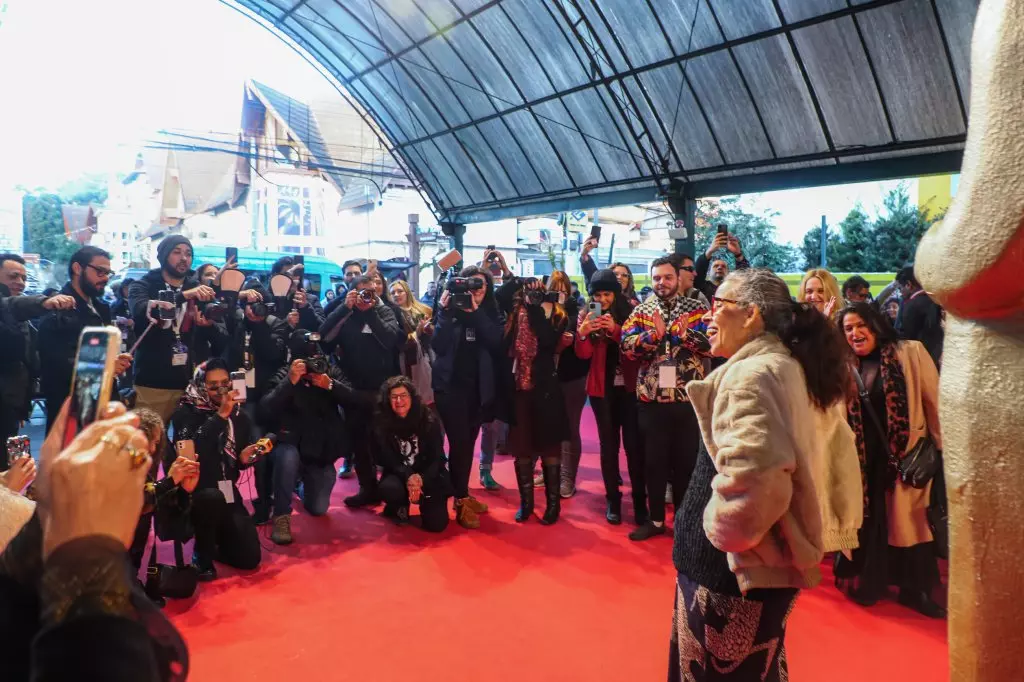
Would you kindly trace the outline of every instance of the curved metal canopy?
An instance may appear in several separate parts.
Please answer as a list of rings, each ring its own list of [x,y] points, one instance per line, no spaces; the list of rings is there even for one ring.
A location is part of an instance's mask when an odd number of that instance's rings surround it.
[[[235,0],[297,43],[335,78],[374,120],[394,155],[426,193],[440,216],[461,222],[653,199],[670,185],[692,196],[955,171],[966,136],[970,41],[977,0]]]

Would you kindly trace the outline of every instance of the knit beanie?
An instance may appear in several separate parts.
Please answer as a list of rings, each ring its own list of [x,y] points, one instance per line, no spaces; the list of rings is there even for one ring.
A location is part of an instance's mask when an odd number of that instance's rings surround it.
[[[598,292],[605,291],[615,293],[621,293],[622,290],[614,271],[611,269],[602,269],[593,274],[588,285],[588,293],[592,296]]]
[[[173,250],[178,246],[183,244],[188,245],[191,250],[192,245],[189,239],[181,235],[167,235],[159,244],[157,248],[157,259],[161,266],[165,266],[167,259]]]

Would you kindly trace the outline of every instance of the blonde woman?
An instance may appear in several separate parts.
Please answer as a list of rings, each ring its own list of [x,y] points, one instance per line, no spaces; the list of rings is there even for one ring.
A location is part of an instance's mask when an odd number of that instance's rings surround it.
[[[406,281],[397,280],[390,285],[390,296],[393,303],[401,313],[400,321],[407,336],[407,342],[403,351],[399,355],[402,373],[412,379],[418,394],[425,405],[432,405],[434,401],[431,366],[432,358],[428,340],[434,329],[430,323],[432,309],[417,301]]]
[[[797,296],[798,303],[808,303],[828,318],[833,319],[841,306],[837,305],[843,300],[841,290],[837,280],[831,272],[823,268],[815,268],[806,272],[801,282]]]

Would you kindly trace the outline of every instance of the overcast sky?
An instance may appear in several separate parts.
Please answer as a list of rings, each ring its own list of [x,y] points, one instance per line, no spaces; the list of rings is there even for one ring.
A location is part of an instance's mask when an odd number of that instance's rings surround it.
[[[140,142],[162,128],[233,132],[238,129],[243,82],[251,77],[300,99],[337,95],[332,86],[294,51],[263,28],[216,0],[0,0],[7,8],[0,16],[0,123],[5,134],[4,154],[0,156],[0,189],[17,185],[54,187],[85,172],[108,172],[127,169]],[[896,183],[864,184],[769,193],[747,198],[746,203],[754,210],[769,208],[782,213],[776,220],[781,241],[797,243],[824,213],[834,225],[859,201],[871,215],[884,193]],[[916,184],[909,184],[916,200]]]

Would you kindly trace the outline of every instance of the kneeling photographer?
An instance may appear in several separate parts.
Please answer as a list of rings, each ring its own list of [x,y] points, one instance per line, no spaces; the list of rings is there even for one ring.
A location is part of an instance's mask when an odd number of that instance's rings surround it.
[[[482,423],[493,418],[500,393],[495,369],[500,363],[502,328],[493,290],[493,282],[489,273],[475,266],[470,266],[462,270],[459,277],[449,279],[439,301],[440,307],[431,344],[436,355],[432,378],[435,400],[448,440],[452,483],[454,490],[456,519],[462,527],[472,529],[479,527],[479,514],[487,511],[487,506],[470,495],[468,487],[473,463],[475,443]]]
[[[349,440],[339,405],[348,408],[364,405],[368,413],[373,400],[369,393],[365,397],[353,390],[339,367],[329,365],[319,345],[319,334],[298,329],[289,336],[289,347],[293,360],[289,366],[281,368],[271,379],[260,405],[260,413],[269,422],[277,424],[277,442],[272,452],[274,493],[272,541],[280,545],[292,543],[290,522],[291,498],[298,482],[302,483],[302,500],[305,511],[314,516],[322,516],[327,512],[336,477],[335,462],[349,451]]]
[[[319,330],[325,344],[324,351],[336,349],[340,367],[354,389],[375,396],[384,382],[398,373],[398,349],[404,344],[406,336],[392,309],[375,292],[376,278],[361,276],[355,280],[343,303],[332,312]],[[359,489],[359,493],[343,500],[348,507],[374,506],[380,501],[372,452],[370,426],[373,418],[372,409],[355,406],[348,419]]]
[[[239,407],[227,364],[221,358],[213,358],[197,368],[172,418],[176,452],[199,461],[199,479],[192,497],[191,518],[195,534],[193,562],[197,568],[199,580],[213,580],[218,575],[212,561],[216,560],[238,569],[251,570],[257,568],[261,559],[261,550],[256,528],[244,505],[236,485],[240,470],[251,465],[261,448],[252,437],[252,425],[248,416]]]
[[[546,525],[556,522],[560,513],[560,471],[562,442],[569,436],[568,421],[561,387],[556,368],[556,358],[564,343],[563,337],[568,321],[557,292],[546,291],[543,284],[534,278],[518,279],[503,285],[503,294],[507,296],[506,287],[513,287],[511,311],[505,328],[505,343],[513,362],[513,418],[509,435],[509,449],[515,457],[515,468],[521,503],[516,522],[526,522],[532,514],[534,506],[534,489],[533,470],[537,457],[541,460],[547,507],[540,522]]]
[[[451,485],[444,458],[444,439],[438,419],[422,400],[410,379],[404,376],[396,376],[384,383],[379,396],[374,427],[377,460],[383,469],[379,487],[385,503],[384,515],[401,524],[408,522],[410,504],[419,505],[423,531],[442,532],[448,525],[447,499],[451,493]]]

